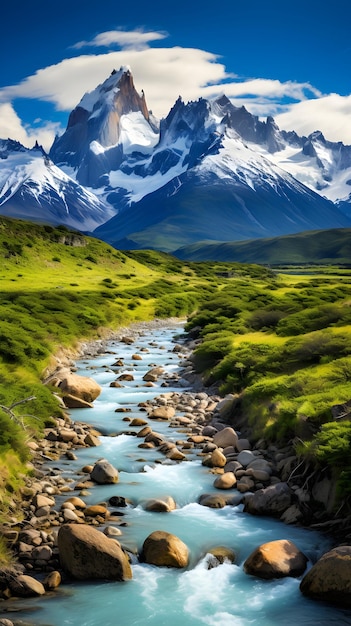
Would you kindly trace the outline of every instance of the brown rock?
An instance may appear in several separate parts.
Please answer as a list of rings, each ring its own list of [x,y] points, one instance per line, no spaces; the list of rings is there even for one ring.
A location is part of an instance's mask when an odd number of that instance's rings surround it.
[[[122,374],[116,379],[119,381],[125,381],[130,382],[134,381],[134,376],[131,374],[130,374],[124,373],[126,374]]]
[[[173,418],[175,414],[175,410],[174,407],[168,406],[161,406],[155,408],[150,412],[148,417],[151,419],[155,419],[168,420]]]
[[[147,421],[141,418],[133,418],[130,424],[130,426],[138,426],[138,427],[147,425]]]
[[[39,581],[32,577],[27,575],[22,574],[11,580],[9,584],[10,590],[12,594],[21,597],[25,597],[40,596],[45,594],[45,589],[43,585]]]
[[[66,503],[70,503],[77,509],[85,509],[86,507],[86,503],[80,498],[76,496],[72,496],[66,500],[64,504]]]
[[[176,504],[174,500],[171,496],[166,496],[163,498],[155,499],[151,499],[146,502],[143,508],[148,511],[163,512],[169,512],[176,509]]]
[[[317,600],[321,600],[335,604],[341,607],[351,607],[351,546],[346,546],[337,547],[323,555],[313,566],[304,577],[300,585],[300,589],[303,594]]]
[[[305,571],[308,559],[296,546],[294,543],[288,540],[277,540],[262,545],[254,550],[244,563],[244,569],[246,573],[252,575],[265,579],[279,578],[287,576],[296,577],[301,575]]]
[[[225,448],[229,446],[233,446],[236,447],[238,440],[238,436],[234,429],[230,427],[227,427],[221,430],[214,434],[213,438],[213,442],[219,447]]]
[[[187,458],[186,457],[185,454],[180,451],[177,447],[174,447],[168,451],[166,455],[170,460],[177,461],[182,461]]]
[[[145,562],[159,566],[182,568],[187,566],[189,558],[189,552],[187,546],[176,536],[164,531],[155,531],[150,534],[144,542],[142,550],[142,557]]]
[[[227,460],[224,454],[217,447],[213,452],[207,455],[203,458],[202,464],[209,467],[213,467],[224,468],[227,462]]]
[[[204,494],[200,496],[199,500],[199,504],[203,506],[206,506],[210,508],[222,508],[227,505],[227,501],[225,497],[221,495],[213,494]]]
[[[89,447],[96,447],[102,444],[98,437],[93,434],[90,432],[85,436],[84,441],[85,445]]]
[[[57,570],[50,572],[46,577],[43,582],[45,589],[49,591],[58,588],[61,583],[61,575]]]
[[[62,566],[71,576],[80,580],[87,579],[127,580],[132,578],[132,572],[129,561],[127,556],[116,541],[107,537],[103,533],[88,525],[67,524],[61,527],[58,534],[58,543],[59,555]]]
[[[162,367],[156,367],[151,369],[143,376],[143,380],[147,382],[156,382],[159,376],[163,374],[164,371]]]
[[[86,402],[91,403],[101,394],[101,387],[92,379],[88,377],[82,376],[72,373],[68,373],[61,381],[59,386],[65,395],[71,395]]]
[[[236,485],[236,478],[233,472],[226,472],[220,476],[217,477],[214,482],[214,486],[218,489],[230,489]]]
[[[87,507],[84,511],[84,515],[87,517],[94,517],[101,516],[105,518],[109,516],[109,512],[107,508],[105,506],[101,505],[92,505]]]
[[[224,546],[217,546],[208,550],[209,557],[207,560],[207,569],[211,569],[226,562],[234,563],[236,557],[234,551]]]
[[[66,394],[63,398],[64,405],[68,408],[93,408],[93,404],[71,394]]]

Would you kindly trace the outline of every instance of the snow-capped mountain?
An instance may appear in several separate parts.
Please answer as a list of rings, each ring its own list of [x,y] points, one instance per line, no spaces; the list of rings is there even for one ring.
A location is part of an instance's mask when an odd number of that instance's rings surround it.
[[[70,115],[66,131],[55,140],[48,156],[39,149],[27,150],[18,144],[2,142],[3,153],[0,148],[0,213],[68,225],[94,234],[119,247],[154,247],[171,251],[182,245],[205,239],[222,241],[274,236],[302,231],[351,226],[351,217],[347,217],[351,176],[351,147],[326,141],[321,133],[316,132],[309,137],[300,137],[293,132],[280,131],[272,117],[263,122],[243,108],[234,107],[225,95],[212,101],[202,99],[185,104],[180,97],[164,120],[158,123],[148,110],[144,94],[136,91],[130,69],[126,67],[112,73],[108,79],[91,92],[84,95]]]
[[[293,131],[289,132],[279,129],[272,117],[268,117],[266,121],[260,121],[257,116],[252,115],[243,107],[236,107],[224,96],[215,103],[222,113],[227,115],[227,122],[230,127],[235,129],[248,146],[264,155],[271,161],[289,173],[312,190],[335,203],[350,203],[349,214],[351,214],[351,146],[346,146],[341,142],[328,142],[320,131],[315,131],[307,137],[300,137]]]
[[[191,143],[185,131],[182,140],[183,152],[174,151],[167,140],[168,131],[155,154],[160,162],[171,164],[164,177],[178,169],[178,173],[159,189],[148,193],[109,221],[96,229],[96,235],[118,247],[148,247],[152,241],[153,247],[168,251],[173,251],[181,240],[184,245],[203,240],[211,241],[241,240],[262,237],[270,237],[286,233],[345,226],[350,222],[331,203],[313,192],[262,155],[247,147],[233,129],[224,126],[221,133],[210,132],[211,141],[201,141],[191,133],[192,129],[189,125],[188,132],[195,139]],[[151,188],[149,179],[153,180],[153,159],[144,164],[145,184],[144,191]],[[200,140],[203,128],[210,129],[214,124],[211,107],[207,105],[206,123],[200,127]],[[175,124],[185,129],[179,118]],[[169,135],[173,134],[173,122],[169,128]],[[167,157],[163,159],[162,144]]]
[[[53,161],[70,173],[74,171],[74,176],[79,183],[88,187],[97,188],[106,186],[109,172],[118,170],[125,157],[136,151],[141,154],[148,154],[158,142],[158,132],[155,121],[147,109],[144,94],[139,95],[135,88],[130,70],[124,67],[119,72],[113,71],[108,79],[91,92],[85,94],[75,109],[71,112],[65,133],[60,137],[56,137],[49,154]]]
[[[66,174],[52,162],[39,146],[30,150],[23,147],[20,143],[9,140],[0,140],[0,213],[6,216],[44,222],[57,225],[63,224],[79,230],[92,231],[99,225],[114,215],[115,211],[108,205],[94,194],[80,185]]]

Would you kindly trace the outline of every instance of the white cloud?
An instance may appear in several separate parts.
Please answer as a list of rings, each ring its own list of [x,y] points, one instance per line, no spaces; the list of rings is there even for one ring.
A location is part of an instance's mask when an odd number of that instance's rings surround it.
[[[150,42],[164,39],[168,36],[167,33],[148,31],[146,32],[141,29],[137,29],[132,31],[124,31],[119,29],[117,30],[107,31],[99,34],[90,41],[82,41],[73,45],[72,48],[77,49],[90,46],[93,47],[110,47],[114,45],[124,48],[144,49]]]
[[[159,32],[145,32],[140,29],[128,32],[118,30],[102,32],[89,42],[80,42],[74,46],[78,49],[84,45],[95,46],[110,46],[117,45],[125,49],[99,54],[81,55],[65,59],[59,63],[39,70],[18,84],[0,89],[0,104],[2,108],[0,137],[11,136],[28,145],[28,141],[33,142],[34,135],[47,147],[52,141],[58,126],[43,123],[40,128],[24,128],[11,105],[4,103],[20,98],[35,99],[53,103],[57,110],[69,113],[79,102],[85,93],[94,89],[108,77],[113,69],[118,69],[122,66],[130,66],[137,90],[144,90],[148,106],[158,118],[165,117],[180,94],[185,102],[203,97],[208,98],[224,93],[238,106],[245,105],[249,111],[261,117],[273,115],[281,128],[295,130],[300,134],[308,134],[314,130],[321,130],[327,139],[351,143],[351,126],[349,122],[351,110],[351,96],[342,97],[336,94],[324,95],[310,84],[259,78],[240,80],[233,74],[229,74],[218,55],[201,49],[176,47],[147,48],[149,42],[163,39],[167,34]]]
[[[289,110],[276,116],[276,120],[279,127],[288,130],[294,129],[300,135],[307,135],[316,130],[322,131],[328,141],[342,141],[347,144],[351,145],[351,95],[346,96],[342,96],[338,94],[330,94],[319,98],[300,102],[290,106]]]
[[[161,117],[167,114],[177,97],[181,94],[184,100],[196,99],[201,96],[205,86],[209,84],[217,84],[229,78],[224,65],[217,61],[217,55],[198,49],[175,47],[173,48],[150,48],[143,50],[118,51],[97,55],[84,55],[64,60],[57,64],[40,70],[17,85],[6,87],[0,90],[0,99],[31,98],[52,102],[58,110],[70,111],[77,105],[84,93],[93,89],[110,75],[112,70],[127,65],[131,67],[137,90],[144,89],[149,105],[157,116]]]
[[[57,124],[50,122],[40,122],[41,125],[34,128],[27,128],[23,125],[21,120],[14,109],[11,103],[0,103],[0,137],[4,139],[13,139],[18,141],[25,146],[30,148],[33,147],[36,141],[47,150],[51,146],[56,133],[62,132],[62,128]]]

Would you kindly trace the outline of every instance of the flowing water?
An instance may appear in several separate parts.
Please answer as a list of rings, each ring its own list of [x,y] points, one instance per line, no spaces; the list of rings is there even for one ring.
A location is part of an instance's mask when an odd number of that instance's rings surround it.
[[[162,365],[170,375],[182,365],[181,356],[172,352],[174,337],[182,331],[182,327],[173,326],[154,328],[146,335],[140,336],[134,345],[111,342],[109,348],[112,353],[78,362],[79,374],[93,377],[104,389],[92,409],[71,410],[72,419],[93,424],[104,433],[99,448],[86,448],[76,452],[77,461],[62,460],[53,464],[67,477],[76,478],[76,473],[86,464],[91,464],[104,456],[121,472],[117,485],[94,486],[84,500],[90,504],[106,501],[113,495],[123,496],[132,502],[124,511],[121,544],[133,552],[140,552],[144,539],[155,530],[165,530],[178,536],[190,549],[190,561],[187,569],[162,568],[135,561],[132,566],[133,580],[126,582],[111,582],[77,583],[61,586],[53,596],[25,601],[26,610],[19,617],[37,625],[66,626],[274,626],[351,624],[351,612],[307,599],[299,591],[300,579],[288,578],[265,581],[246,575],[243,570],[243,562],[259,544],[276,539],[290,539],[313,561],[329,548],[328,541],[323,535],[265,518],[256,517],[243,513],[241,506],[227,506],[222,509],[211,509],[197,504],[200,493],[217,492],[213,487],[214,476],[202,464],[197,450],[192,451],[183,463],[165,463],[165,457],[157,451],[137,448],[142,439],[122,432],[133,430],[123,418],[144,417],[137,403],[174,389],[170,385],[166,390],[157,385],[152,388],[144,387],[142,377],[151,365]],[[231,548],[238,556],[235,564],[227,563],[212,569],[207,568],[207,551],[218,544]],[[143,500],[170,494],[177,502],[177,509],[169,513],[145,512]],[[110,382],[116,379],[116,372],[110,369],[116,358],[124,358],[124,370],[133,373],[134,381],[125,383],[123,388],[110,388]],[[186,439],[188,435],[171,429],[169,423],[157,422],[152,427],[170,440]],[[131,357],[136,351],[143,355],[143,361],[133,361]],[[128,414],[115,412],[116,407],[131,409]],[[147,347],[148,353],[139,352]]]

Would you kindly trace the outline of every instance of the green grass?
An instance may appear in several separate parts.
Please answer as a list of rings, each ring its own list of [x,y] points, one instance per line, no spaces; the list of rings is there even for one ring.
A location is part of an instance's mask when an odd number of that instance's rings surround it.
[[[335,463],[320,452],[324,444],[320,438],[326,424],[333,424],[332,406],[350,401],[351,363],[351,270],[330,267],[314,268],[312,273],[277,273],[262,266],[221,262],[183,262],[170,255],[150,250],[121,252],[98,240],[59,228],[0,218],[0,403],[5,409],[0,409],[0,466],[4,467],[0,498],[4,507],[18,486],[21,474],[25,473],[27,454],[26,438],[40,433],[61,410],[50,388],[42,384],[43,373],[52,361],[52,355],[61,347],[72,347],[79,341],[104,335],[106,330],[157,317],[187,317],[187,329],[202,340],[194,355],[194,365],[207,384],[218,383],[222,393],[235,392],[241,394],[243,415],[251,429],[253,439],[263,437],[280,445],[296,438],[304,442],[303,449],[318,464]],[[345,467],[333,466],[341,482],[351,474],[351,455],[344,454]],[[330,425],[336,448],[345,446],[345,432]],[[33,396],[33,400],[15,406],[11,415],[6,409],[18,401]]]
[[[269,442],[281,445],[296,440],[304,442],[300,450],[317,464],[329,465],[345,491],[345,477],[351,477],[351,437],[347,438],[344,432],[333,419],[332,407],[351,400],[351,271],[328,268],[328,273],[314,271],[314,275],[292,276],[284,274],[228,284],[204,301],[198,311],[189,317],[187,328],[194,332],[197,328],[202,340],[194,355],[194,364],[208,385],[218,383],[223,394],[231,392],[240,393],[242,416],[251,430],[252,439],[257,440],[263,437]],[[331,433],[336,449],[343,449],[342,463],[336,464],[334,456],[322,452],[321,436],[323,432]]]
[[[242,281],[255,276],[266,277],[269,273],[263,268],[222,263],[189,264],[163,253],[144,251],[123,253],[98,240],[70,231],[66,228],[35,224],[0,217],[0,464],[6,462],[11,466],[3,473],[2,500],[4,504],[15,488],[15,477],[24,472],[27,453],[26,438],[35,435],[39,436],[52,418],[61,414],[61,409],[50,388],[42,383],[43,374],[51,364],[53,354],[62,347],[73,347],[79,341],[104,335],[107,328],[112,329],[157,317],[185,317],[193,312],[207,299],[234,281]],[[24,404],[15,403],[29,397],[35,397]],[[11,415],[7,409],[16,404]]]

